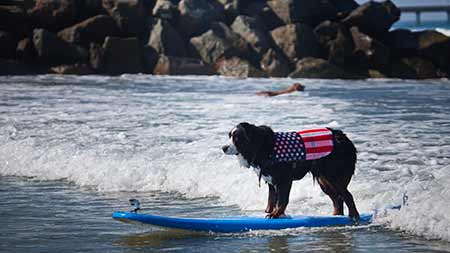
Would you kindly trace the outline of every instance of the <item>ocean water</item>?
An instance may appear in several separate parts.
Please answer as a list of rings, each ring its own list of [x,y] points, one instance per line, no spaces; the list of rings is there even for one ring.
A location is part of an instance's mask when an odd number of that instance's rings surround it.
[[[446,80],[363,80],[359,81],[335,80],[241,79],[220,77],[124,75],[119,77],[82,76],[48,76],[0,77],[0,252],[7,252],[221,252],[226,248],[227,252],[364,251],[374,252],[397,251],[450,251],[450,82]],[[205,234],[183,233],[125,224],[110,219],[113,211],[128,210],[128,198],[139,198],[145,212],[168,215],[219,217],[242,215],[263,216],[267,194],[267,185],[258,186],[258,180],[253,171],[240,167],[236,159],[222,153],[221,146],[228,142],[227,133],[236,124],[243,121],[269,125],[276,131],[289,131],[321,126],[328,126],[341,129],[353,140],[358,150],[357,169],[349,188],[361,213],[392,204],[401,204],[404,195],[409,198],[401,210],[382,213],[371,226],[250,232],[242,234]],[[294,183],[287,214],[329,215],[332,210],[331,202],[309,175]],[[306,85],[306,91],[270,98],[253,95],[256,91],[290,86],[296,80]]]

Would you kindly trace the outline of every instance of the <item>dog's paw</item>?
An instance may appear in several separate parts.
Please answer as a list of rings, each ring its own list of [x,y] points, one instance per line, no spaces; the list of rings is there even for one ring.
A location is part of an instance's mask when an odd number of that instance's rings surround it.
[[[287,217],[285,213],[284,212],[280,212],[280,209],[275,208],[275,210],[273,210],[270,214],[266,215],[266,218],[272,219],[275,218],[283,218]]]
[[[358,225],[360,220],[360,216],[358,215],[354,216],[349,216],[349,217],[353,223],[354,225]]]

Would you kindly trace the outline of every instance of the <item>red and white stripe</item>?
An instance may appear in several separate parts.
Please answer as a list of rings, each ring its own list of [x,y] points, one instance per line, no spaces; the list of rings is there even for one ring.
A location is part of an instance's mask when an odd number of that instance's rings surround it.
[[[313,160],[321,158],[328,155],[332,152],[333,148],[333,137],[332,133],[329,129],[325,128],[319,128],[317,129],[312,129],[299,131],[297,132],[301,137],[305,145],[306,155],[306,160]]]

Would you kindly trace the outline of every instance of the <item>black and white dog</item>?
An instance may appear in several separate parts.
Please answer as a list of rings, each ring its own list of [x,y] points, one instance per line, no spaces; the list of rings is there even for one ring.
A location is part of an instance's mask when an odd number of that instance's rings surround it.
[[[269,126],[257,126],[247,123],[240,123],[229,132],[230,144],[222,147],[224,153],[230,155],[237,155],[241,165],[248,168],[253,167],[258,175],[268,183],[269,190],[268,203],[265,211],[269,218],[283,217],[289,201],[289,196],[293,180],[300,180],[310,171],[323,191],[332,199],[334,210],[332,215],[343,215],[343,202],[348,206],[349,216],[356,220],[359,216],[352,194],[346,189],[354,173],[356,161],[356,148],[342,131],[326,128],[296,132],[274,132]]]

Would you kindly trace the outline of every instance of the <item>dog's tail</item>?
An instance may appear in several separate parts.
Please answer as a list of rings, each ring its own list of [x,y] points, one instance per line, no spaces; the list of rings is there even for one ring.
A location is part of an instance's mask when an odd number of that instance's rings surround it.
[[[333,153],[335,153],[340,157],[347,159],[348,159],[354,164],[356,163],[357,159],[357,150],[353,143],[347,136],[343,131],[339,130],[330,129],[332,132],[334,137],[333,144],[334,145],[333,149]]]

